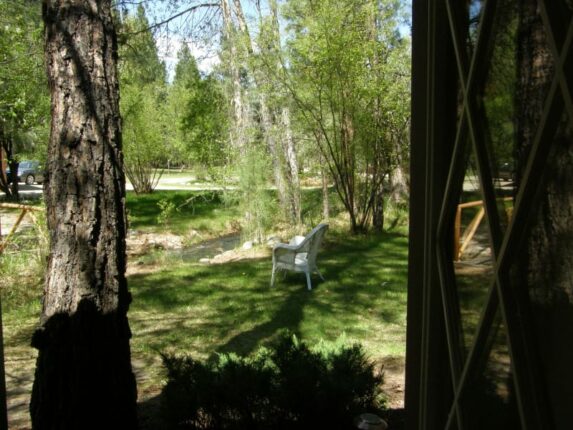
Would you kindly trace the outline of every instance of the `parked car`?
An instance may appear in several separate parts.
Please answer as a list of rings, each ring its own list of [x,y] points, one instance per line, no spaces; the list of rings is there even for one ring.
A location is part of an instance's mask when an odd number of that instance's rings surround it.
[[[510,181],[514,181],[515,179],[515,171],[513,163],[508,163],[507,162],[498,166],[497,177],[498,178],[502,180]]]
[[[24,182],[28,185],[31,185],[35,183],[41,184],[44,180],[44,176],[43,169],[39,161],[31,160],[27,160],[19,163],[18,169],[18,173],[17,178],[18,182]],[[6,174],[9,181],[11,180],[11,172],[9,168],[6,170]]]

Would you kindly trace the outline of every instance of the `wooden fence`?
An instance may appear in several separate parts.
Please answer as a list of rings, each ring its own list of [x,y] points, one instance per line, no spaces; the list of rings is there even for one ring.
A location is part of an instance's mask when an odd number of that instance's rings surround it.
[[[18,229],[24,217],[28,214],[34,225],[38,226],[38,220],[34,212],[41,212],[45,209],[42,208],[24,205],[8,203],[0,203],[0,208],[5,209],[19,209],[20,213],[16,221],[10,230],[8,234],[4,240],[0,244],[0,255],[2,254],[12,238]],[[39,229],[41,240],[47,240],[42,231]],[[0,225],[0,238],[1,236],[1,223]]]
[[[459,261],[473,238],[479,226],[485,215],[485,211],[483,200],[458,204],[454,225],[454,261]],[[480,206],[480,208],[474,217],[467,226],[462,235],[461,230],[462,210],[468,208],[477,207]],[[500,200],[507,201],[513,200],[512,197],[507,197]],[[508,218],[512,213],[508,210]]]

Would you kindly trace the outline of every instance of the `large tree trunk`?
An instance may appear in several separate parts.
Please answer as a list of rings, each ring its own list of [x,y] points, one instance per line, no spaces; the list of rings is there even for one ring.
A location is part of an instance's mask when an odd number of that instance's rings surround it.
[[[43,15],[45,26],[47,70],[52,96],[52,122],[48,153],[48,175],[44,186],[50,242],[47,277],[45,284],[40,328],[34,333],[33,344],[39,351],[30,409],[34,429],[136,429],[136,385],[131,367],[127,313],[130,300],[125,274],[126,259],[125,248],[126,217],[125,210],[125,182],[123,172],[118,94],[116,37],[111,14],[111,0],[43,0]]]
[[[543,174],[541,197],[532,214],[533,220],[531,230],[519,261],[527,269],[517,274],[519,285],[528,287],[528,294],[532,312],[529,319],[535,328],[537,348],[541,353],[540,359],[554,420],[549,426],[558,429],[569,429],[573,420],[573,386],[562,381],[573,381],[573,349],[563,346],[563,342],[569,342],[573,335],[573,267],[571,263],[573,259],[573,224],[571,220],[573,209],[573,125],[570,118],[563,118],[554,137],[553,150]],[[518,180],[522,177],[542,113],[546,95],[554,72],[554,64],[538,8],[538,2],[534,0],[521,0],[521,7],[518,56],[518,90],[516,104],[518,108],[517,140],[518,144]],[[548,145],[552,142],[544,141],[542,145]]]

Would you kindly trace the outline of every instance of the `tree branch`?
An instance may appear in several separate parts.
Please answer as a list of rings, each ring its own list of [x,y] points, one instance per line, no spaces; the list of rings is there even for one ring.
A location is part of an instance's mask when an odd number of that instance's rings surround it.
[[[191,13],[198,9],[203,8],[218,7],[221,5],[218,3],[205,3],[201,4],[195,5],[184,10],[162,21],[156,22],[145,28],[134,32],[127,33],[123,33],[123,35],[130,36],[136,35],[142,33],[152,30],[168,23],[186,14]]]

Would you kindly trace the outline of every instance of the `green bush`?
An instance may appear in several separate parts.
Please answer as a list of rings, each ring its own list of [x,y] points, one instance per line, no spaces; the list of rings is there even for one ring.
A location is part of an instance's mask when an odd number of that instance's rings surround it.
[[[383,405],[380,389],[383,377],[376,373],[373,364],[367,360],[360,345],[346,346],[340,345],[332,349],[318,348],[311,349],[293,336],[284,335],[272,348],[261,348],[251,356],[241,357],[234,354],[221,354],[213,362],[201,363],[188,356],[163,355],[168,378],[162,397],[162,408],[163,420],[170,428],[185,429],[262,429],[351,428],[353,416],[366,411],[380,411]]]

